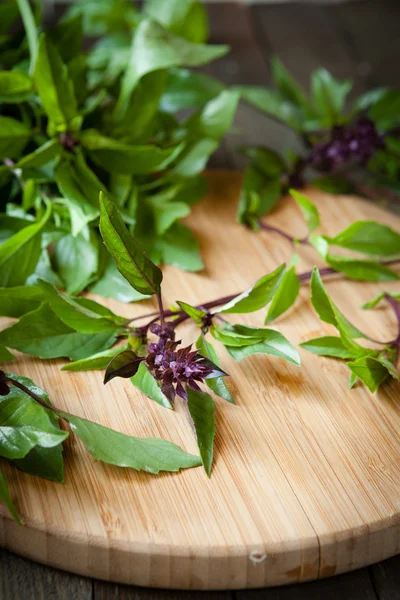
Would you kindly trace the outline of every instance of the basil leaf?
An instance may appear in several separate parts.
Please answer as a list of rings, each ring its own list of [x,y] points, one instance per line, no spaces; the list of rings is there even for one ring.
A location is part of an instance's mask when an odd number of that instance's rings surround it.
[[[346,98],[352,87],[351,81],[347,80],[340,81],[335,79],[325,68],[320,68],[312,72],[311,79],[312,101],[315,109],[319,115],[323,124],[327,127],[333,126],[340,120]]]
[[[228,389],[224,381],[223,377],[215,377],[217,378],[207,379],[205,381],[208,387],[216,394],[231,403],[235,403],[234,399]],[[210,360],[215,365],[219,366],[219,361],[217,353],[211,343],[205,339],[204,335],[200,335],[196,342],[196,347],[201,355]]]
[[[215,433],[214,410],[214,402],[209,393],[193,390],[187,386],[188,404],[188,408],[194,424],[200,454],[204,468],[210,478],[213,459],[213,449]]]
[[[85,334],[77,332],[63,323],[59,317],[44,303],[37,309],[25,315],[14,325],[0,332],[0,344],[44,359],[63,357],[67,357],[73,360],[77,360],[88,357],[95,353],[105,350],[114,344],[116,337],[115,330],[104,331],[96,334]]]
[[[369,108],[369,117],[374,120],[379,130],[384,131],[390,130],[399,124],[400,98],[400,93],[398,89],[393,89],[387,91],[380,99]]]
[[[214,98],[209,101],[198,113],[194,115],[186,122],[186,126],[192,135],[202,137],[219,139],[230,129],[235,114],[239,99],[238,92],[230,90],[223,90]]]
[[[177,163],[172,170],[176,175],[183,177],[192,177],[203,171],[209,158],[218,147],[218,143],[215,139],[205,138],[191,144]]]
[[[37,55],[37,48],[38,44],[37,35],[37,30],[35,20],[28,0],[17,0],[19,10],[24,26],[26,34],[30,55],[30,72],[32,72],[34,67]]]
[[[264,332],[262,340],[250,345],[236,346],[238,347],[226,345],[227,352],[237,361],[240,361],[249,356],[256,353],[263,354],[268,354],[283,358],[297,365],[301,364],[300,358],[298,352],[286,338],[279,332],[272,330],[259,330]]]
[[[87,450],[97,459],[107,463],[122,467],[127,467],[152,473],[157,474],[161,471],[176,472],[184,468],[198,467],[201,462],[199,458],[185,452],[178,446],[163,439],[151,438],[138,438],[115,431],[101,425],[61,412],[62,417],[68,420],[72,431],[82,440]]]
[[[23,228],[3,243],[0,247],[0,286],[5,287],[10,287],[23,285],[28,277],[33,273],[38,262],[41,252],[41,234],[44,227],[49,219],[52,212],[52,205],[49,203],[42,219],[33,224]]]
[[[106,368],[112,358],[122,351],[130,349],[128,343],[127,345],[109,349],[95,354],[87,358],[72,362],[68,363],[63,366],[61,370],[66,371],[74,371],[72,372],[91,370],[101,370]]]
[[[190,230],[181,223],[174,223],[162,238],[159,238],[156,242],[156,248],[161,252],[162,261],[166,264],[172,265],[185,271],[193,272],[202,270],[204,265],[199,252],[199,244]]]
[[[143,19],[137,28],[134,34],[128,66],[122,79],[121,90],[116,109],[116,116],[120,117],[127,109],[133,91],[142,77],[148,73],[162,69],[181,66],[199,66],[224,55],[227,51],[227,47],[197,44],[193,44],[179,37],[173,35],[156,22],[149,19]]]
[[[206,311],[199,309],[181,301],[177,301],[177,303],[183,312],[185,313],[199,325],[201,325],[203,322],[204,317],[206,317]]]
[[[31,426],[0,426],[0,456],[10,460],[15,459],[24,458],[34,447],[39,446],[43,448],[52,448],[62,443],[68,436],[68,432],[61,431],[50,433],[41,430]]]
[[[260,279],[252,286],[232,300],[221,307],[213,310],[212,313],[229,313],[233,314],[254,312],[262,308],[271,301],[281,282],[285,272],[285,265],[282,265],[271,273],[266,275]]]
[[[104,379],[104,384],[106,384],[114,378],[116,377],[129,378],[134,376],[137,372],[140,365],[144,358],[135,354],[132,350],[128,349],[121,352],[112,358],[107,366]]]
[[[89,129],[83,132],[80,140],[83,146],[88,149],[93,160],[108,172],[127,174],[146,174],[158,170],[162,170],[180,154],[184,145],[178,145],[163,149],[151,144],[145,145],[130,145],[104,136],[95,130]]]
[[[327,263],[337,271],[343,273],[348,277],[352,279],[366,281],[396,281],[400,279],[400,275],[388,267],[378,262],[370,260],[358,260],[336,255],[328,254],[325,259]]]
[[[62,322],[76,331],[91,334],[107,331],[122,332],[125,319],[114,314],[112,311],[92,300],[83,298],[74,298],[60,292],[50,283],[43,281],[38,282],[44,292],[45,298],[52,310],[62,321]]]
[[[154,212],[154,219],[156,231],[158,235],[162,236],[178,219],[186,217],[190,214],[190,207],[183,202],[167,202],[161,197],[153,196],[155,197],[149,198],[149,203],[152,207]]]
[[[278,57],[273,57],[270,62],[273,81],[279,91],[284,99],[295,104],[296,105],[308,107],[309,104],[304,90],[296,81],[290,73],[285,67]]]
[[[302,131],[302,114],[298,107],[295,103],[285,100],[281,93],[276,91],[261,87],[245,85],[242,85],[232,88],[239,91],[243,100],[258,109],[281,121],[293,129],[298,131]]]
[[[160,287],[162,279],[162,271],[148,259],[134,239],[130,236],[120,215],[116,206],[100,192],[100,231],[106,246],[116,262],[117,268],[132,286],[139,292],[143,294],[160,294]]]
[[[358,360],[347,363],[353,374],[363,381],[363,382],[371,392],[375,392],[381,384],[386,379],[389,374],[388,368],[378,359],[367,356],[358,359]]]
[[[252,161],[252,165],[268,178],[276,176],[286,171],[286,164],[280,155],[276,152],[269,148],[259,146],[257,147],[243,147],[240,149],[241,153]]]
[[[367,254],[381,256],[388,256],[400,253],[400,234],[389,227],[372,221],[357,221],[340,233],[333,237],[327,238],[327,241],[332,244]]]
[[[330,336],[324,336],[319,338],[315,338],[302,343],[299,345],[304,349],[321,356],[328,356],[343,359],[351,359],[355,357],[355,354],[346,347],[340,337]]]
[[[0,159],[8,158],[13,159],[18,157],[21,153],[32,135],[31,131],[27,125],[12,118],[0,115]]]
[[[258,218],[271,211],[281,196],[282,189],[279,175],[267,178],[255,167],[251,166],[246,170],[240,194],[238,213],[238,221],[257,230],[259,227]]]
[[[350,194],[356,192],[354,185],[352,183],[341,177],[336,175],[326,175],[328,176],[319,177],[312,180],[312,185],[323,191],[327,192],[331,194]]]
[[[48,33],[51,41],[56,47],[62,59],[65,63],[69,63],[76,55],[79,52],[82,45],[83,38],[82,15],[78,14],[71,17],[64,18],[51,29]]]
[[[38,53],[34,73],[34,81],[44,109],[49,119],[48,130],[50,135],[52,136],[62,132],[74,132],[80,129],[82,118],[78,113],[77,106],[72,83],[69,77],[67,68],[63,63],[59,53],[56,48],[43,33],[39,40]]]
[[[15,168],[30,169],[39,168],[47,164],[58,156],[61,150],[61,146],[57,140],[49,140],[32,152],[24,156],[16,163]]]
[[[165,112],[174,113],[183,109],[201,106],[217,96],[224,88],[223,84],[217,80],[203,73],[182,68],[176,68],[170,70],[166,88],[160,100],[160,109]]]
[[[19,287],[5,288],[0,288],[0,316],[16,317],[17,318],[39,307],[44,298],[44,294],[40,286],[17,286]]]
[[[23,72],[17,71],[0,71],[0,102],[13,103],[18,103],[26,100],[33,94],[33,87],[31,78]]]
[[[89,233],[89,230],[84,230],[76,236],[67,235],[60,239],[55,246],[54,257],[54,264],[58,272],[65,284],[68,294],[78,294],[92,282],[96,275],[98,269],[99,253],[94,232]]]
[[[315,266],[311,279],[311,300],[313,305],[321,320],[333,325],[338,328],[340,332],[350,339],[355,338],[365,337],[363,333],[349,323],[329,297],[323,284],[318,270]]]
[[[310,201],[306,196],[291,188],[290,193],[295,200],[298,204],[301,210],[308,227],[309,233],[313,232],[320,224],[320,218],[319,213],[315,204]]]
[[[8,362],[14,359],[14,357],[12,354],[7,348],[3,347],[0,346],[0,364],[3,363]]]
[[[99,280],[90,288],[91,292],[107,298],[112,298],[121,302],[134,302],[150,298],[150,295],[144,295],[132,288],[125,278],[118,271],[114,262],[110,256],[103,274]]]
[[[162,406],[166,408],[172,409],[172,406],[169,400],[162,391],[156,380],[147,368],[145,363],[141,361],[138,371],[131,379],[132,384],[147,396]]]
[[[19,525],[22,525],[19,516],[18,512],[12,499],[9,490],[7,480],[1,468],[0,469],[0,499],[6,506],[12,516]]]
[[[300,289],[300,282],[295,272],[295,267],[293,266],[285,272],[274,295],[265,320],[265,324],[269,323],[288,310],[295,302],[298,296]]]

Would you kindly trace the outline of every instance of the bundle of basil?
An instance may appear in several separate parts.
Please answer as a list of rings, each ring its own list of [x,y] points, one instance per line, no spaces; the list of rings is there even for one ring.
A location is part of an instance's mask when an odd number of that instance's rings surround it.
[[[208,78],[186,68],[202,65],[225,54],[228,47],[206,45],[207,21],[203,5],[191,0],[167,2],[148,0],[140,13],[126,0],[103,0],[99,2],[77,2],[56,26],[46,30],[31,10],[28,0],[12,0],[1,4],[0,78],[0,182],[4,215],[1,227],[2,239],[16,233],[13,258],[1,256],[1,285],[32,284],[41,276],[74,294],[90,287],[96,293],[125,301],[131,301],[143,297],[127,286],[103,251],[98,232],[98,195],[100,189],[119,206],[125,222],[154,262],[173,264],[185,270],[195,271],[203,267],[197,242],[189,229],[179,222],[205,191],[206,181],[199,175],[233,120],[239,94],[215,83],[210,88]],[[83,34],[102,34],[90,52],[82,52]],[[7,35],[10,26],[18,17],[18,6],[27,33]],[[22,265],[19,256],[29,252],[31,259]],[[177,119],[184,109],[191,109],[189,117]]]
[[[348,107],[347,98],[353,82],[336,80],[325,68],[316,69],[311,75],[311,92],[310,97],[276,57],[270,61],[274,87],[268,88],[249,86],[235,86],[243,99],[270,117],[295,131],[303,148],[301,155],[287,148],[286,156],[282,156],[269,147],[244,147],[241,152],[250,159],[250,166],[246,169],[238,221],[248,224],[271,210],[281,196],[290,187],[302,188],[308,182],[325,191],[336,194],[357,193],[375,200],[393,199],[393,207],[400,201],[400,90],[385,88],[374,89],[359,97]]]

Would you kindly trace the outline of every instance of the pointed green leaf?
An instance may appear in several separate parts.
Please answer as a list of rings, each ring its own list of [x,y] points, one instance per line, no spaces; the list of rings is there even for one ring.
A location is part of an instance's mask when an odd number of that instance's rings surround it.
[[[299,345],[304,349],[321,356],[326,356],[343,359],[353,359],[356,355],[347,348],[340,337],[330,336],[324,336],[319,338],[315,338],[302,343]]]
[[[371,392],[375,392],[380,385],[387,377],[389,373],[388,369],[377,359],[370,357],[362,357],[355,361],[347,363],[353,374],[363,381],[363,382]]]
[[[34,447],[39,446],[43,448],[52,448],[62,443],[69,435],[67,431],[61,431],[49,433],[31,426],[0,426],[0,456],[10,460],[22,458],[26,456]]]
[[[199,325],[201,325],[205,316],[207,315],[206,311],[202,310],[201,310],[186,303],[182,301],[177,301],[177,303],[183,312],[185,313]]]
[[[112,358],[122,351],[130,349],[127,343],[126,345],[113,348],[95,354],[87,358],[72,362],[66,364],[61,370],[66,371],[70,371],[77,372],[75,371],[98,370],[102,370],[106,368]]]
[[[303,214],[303,216],[307,224],[309,232],[310,233],[320,226],[320,218],[319,213],[315,204],[310,201],[306,196],[291,188],[290,193],[297,202]]]
[[[132,384],[147,396],[162,406],[166,408],[172,409],[172,405],[166,396],[165,396],[157,382],[146,366],[142,361],[137,372],[131,379]]]
[[[208,379],[204,380],[207,385],[215,394],[232,403],[235,403],[233,397],[229,391],[224,381],[223,377],[218,377],[216,378]],[[219,361],[217,353],[211,343],[205,339],[204,335],[200,335],[196,342],[196,347],[201,355],[213,362],[215,365],[219,366]]]
[[[372,221],[358,221],[353,223],[347,228],[332,238],[327,238],[330,244],[332,244],[367,254],[379,256],[388,256],[400,253],[400,234],[389,227]]]
[[[274,295],[265,320],[265,324],[269,323],[287,311],[295,302],[298,296],[300,288],[300,282],[295,272],[295,267],[293,266],[285,272],[280,282],[279,286]]]
[[[213,459],[213,449],[215,433],[214,412],[214,401],[208,393],[194,390],[187,388],[188,400],[188,406],[190,414],[193,420],[195,430],[200,454],[204,468],[208,476],[210,477]]]
[[[31,78],[21,71],[0,71],[0,102],[13,103],[23,102],[33,94],[33,86]]]

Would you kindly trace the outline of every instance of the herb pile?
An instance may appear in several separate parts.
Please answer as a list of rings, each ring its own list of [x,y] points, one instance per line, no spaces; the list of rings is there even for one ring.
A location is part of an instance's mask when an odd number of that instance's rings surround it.
[[[0,39],[0,62],[6,70],[0,72],[0,182],[4,212],[0,225],[0,315],[16,321],[0,331],[0,363],[12,362],[14,350],[43,359],[68,358],[63,371],[105,370],[104,383],[112,386],[114,377],[128,378],[136,388],[167,410],[183,401],[196,436],[200,457],[192,456],[167,440],[131,437],[57,409],[43,390],[26,377],[0,371],[0,456],[27,473],[62,482],[64,474],[62,444],[73,432],[97,460],[154,473],[203,465],[208,477],[212,471],[215,430],[214,395],[234,403],[214,341],[223,345],[234,360],[240,361],[254,354],[267,354],[300,365],[299,351],[278,331],[267,326],[293,306],[303,284],[310,283],[311,301],[321,320],[336,328],[338,335],[310,339],[300,345],[307,351],[345,361],[350,371],[350,388],[359,380],[374,392],[386,378],[400,379],[396,367],[400,346],[400,294],[382,292],[363,307],[370,310],[383,300],[393,309],[399,326],[391,341],[373,340],[350,323],[329,297],[321,278],[339,274],[353,280],[386,282],[400,279],[395,267],[400,263],[400,234],[379,223],[359,220],[334,236],[319,234],[320,218],[317,208],[304,194],[290,190],[308,226],[308,235],[296,237],[261,219],[290,185],[301,186],[313,169],[326,174],[314,183],[339,189],[337,171],[355,165],[388,184],[377,165],[382,155],[396,148],[396,114],[387,105],[398,100],[395,92],[377,91],[357,103],[357,111],[345,118],[341,113],[349,84],[334,81],[324,70],[313,76],[313,97],[310,102],[278,61],[273,64],[279,92],[242,87],[229,91],[212,79],[183,67],[200,65],[227,52],[225,47],[206,46],[207,26],[203,7],[199,2],[146,0],[142,14],[124,0],[75,3],[66,19],[40,35],[27,0],[0,5],[0,27],[7,29],[18,16],[18,4],[27,33]],[[222,135],[229,129],[240,94],[296,128],[307,143],[308,155],[288,162],[269,149],[245,149],[252,162],[245,176],[239,207],[239,221],[262,234],[282,237],[292,248],[287,266],[282,264],[242,292],[192,306],[181,300],[167,310],[163,307],[161,261],[193,271],[202,267],[197,245],[189,230],[180,221],[204,192],[205,180],[199,175]],[[80,293],[85,289],[126,302],[153,297],[158,311],[128,320]],[[303,246],[312,246],[324,267],[297,273],[298,254]],[[267,308],[263,328],[230,321],[231,317]],[[0,471],[0,497],[18,521],[18,514],[9,493],[6,478]],[[189,320],[197,331],[190,346],[182,346],[178,327]],[[85,33],[101,37],[89,53],[76,52]],[[182,109],[192,109],[190,115],[180,118]]]

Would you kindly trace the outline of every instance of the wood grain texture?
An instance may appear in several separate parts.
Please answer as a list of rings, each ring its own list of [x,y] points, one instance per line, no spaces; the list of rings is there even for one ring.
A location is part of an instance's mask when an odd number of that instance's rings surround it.
[[[1,510],[0,544],[17,553],[49,565],[101,579],[146,586],[188,589],[233,589],[285,584],[328,576],[363,566],[396,554],[400,549],[400,425],[399,384],[389,384],[373,396],[361,384],[349,392],[347,368],[340,363],[301,351],[301,369],[274,357],[254,356],[237,365],[221,350],[222,367],[231,374],[230,385],[238,406],[216,399],[217,428],[215,465],[210,481],[201,468],[158,477],[105,465],[91,458],[75,438],[66,443],[66,481],[64,485],[43,481],[7,468],[13,493],[26,525],[21,529]],[[274,236],[249,232],[234,222],[241,175],[232,172],[213,173],[207,199],[195,208],[188,222],[201,243],[206,271],[188,275],[170,267],[165,269],[164,297],[167,305],[178,298],[194,304],[241,290],[290,257],[290,247]],[[196,446],[182,406],[171,412],[148,400],[125,380],[115,380],[105,389],[99,372],[75,373],[60,372],[61,361],[40,361],[20,354],[13,370],[32,378],[48,391],[54,403],[63,409],[133,435],[164,437],[195,453]],[[396,324],[388,308],[366,313],[358,307],[376,294],[383,286],[336,280],[328,284],[332,297],[355,325],[376,337],[387,339]],[[325,233],[333,234],[360,217],[376,219],[400,229],[400,219],[358,198],[336,197],[310,190],[310,195],[321,210]],[[294,344],[334,330],[319,321],[311,308],[305,288],[295,307],[275,324]],[[300,236],[306,232],[295,202],[287,197],[268,221]],[[150,303],[128,306],[109,301],[109,305],[125,316],[148,312]],[[261,326],[263,313],[236,317],[235,321]],[[301,270],[312,267],[315,259],[310,249],[302,249]],[[183,330],[184,341],[193,341],[197,332],[190,325]],[[385,289],[398,289],[399,284],[391,283]]]

